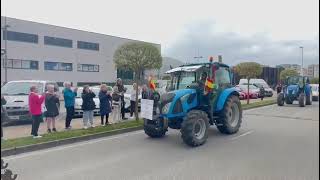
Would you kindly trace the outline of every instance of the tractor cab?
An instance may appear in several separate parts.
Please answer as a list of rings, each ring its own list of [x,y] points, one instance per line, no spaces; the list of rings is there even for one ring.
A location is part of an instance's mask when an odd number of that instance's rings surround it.
[[[227,87],[231,87],[231,74],[230,70],[228,66],[224,64],[215,62],[215,63],[194,64],[186,65],[181,66],[170,70],[165,73],[172,75],[171,76],[171,80],[168,85],[167,87],[167,91],[172,91],[176,90],[190,88],[194,88],[200,81],[201,83],[201,76],[202,74],[206,74],[207,78],[212,80],[215,84],[215,88],[217,89]]]
[[[222,63],[209,61],[209,63],[193,64],[184,65],[165,72],[171,76],[171,80],[167,86],[167,92],[161,95],[157,110],[152,120],[148,119],[144,119],[144,129],[146,134],[151,137],[160,137],[164,136],[168,128],[177,129],[181,129],[182,138],[187,145],[194,146],[198,146],[203,144],[206,140],[208,135],[207,130],[210,125],[216,125],[220,131],[225,134],[231,134],[235,133],[239,130],[242,119],[242,110],[238,92],[235,88],[231,86],[231,74],[229,66]]]

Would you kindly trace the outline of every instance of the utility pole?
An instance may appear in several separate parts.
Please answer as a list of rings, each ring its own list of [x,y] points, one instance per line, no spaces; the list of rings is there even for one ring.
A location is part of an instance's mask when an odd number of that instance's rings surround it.
[[[300,73],[302,77],[304,75],[303,71],[304,59],[304,47],[302,46],[300,46],[301,52],[301,58],[302,62],[301,63],[301,72]]]
[[[7,29],[11,26],[7,25],[7,17],[5,17],[4,22],[4,26],[0,28],[3,30],[4,34],[4,38],[5,42],[4,47],[5,48],[3,52],[4,52],[4,60],[5,76],[5,83],[9,82],[8,81],[7,65],[8,63],[7,51],[8,53],[7,48]]]

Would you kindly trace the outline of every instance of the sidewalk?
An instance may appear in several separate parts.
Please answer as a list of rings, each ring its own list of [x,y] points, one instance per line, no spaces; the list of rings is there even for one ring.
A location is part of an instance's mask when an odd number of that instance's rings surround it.
[[[23,125],[19,125],[13,126],[3,127],[4,138],[7,139],[11,139],[15,138],[31,136],[30,134],[31,130],[31,124],[27,124]],[[65,128],[65,114],[63,114],[57,118],[56,123],[56,127],[57,131],[67,131],[63,128]],[[82,118],[74,118],[71,123],[72,129],[79,129],[83,128],[83,123]],[[39,135],[47,133],[47,125],[45,121],[41,123],[39,129]],[[101,126],[101,123],[100,116],[95,116],[94,119],[94,125],[97,126]],[[113,123],[112,119],[109,118],[109,122]],[[130,121],[135,119],[127,119],[129,120],[124,120],[126,121]],[[126,117],[129,117],[129,114],[126,114]]]

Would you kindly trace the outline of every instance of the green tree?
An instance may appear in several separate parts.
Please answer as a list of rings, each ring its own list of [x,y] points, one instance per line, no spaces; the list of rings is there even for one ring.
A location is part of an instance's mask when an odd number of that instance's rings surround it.
[[[313,84],[319,84],[319,78],[317,77],[313,78],[311,78],[310,83]]]
[[[283,81],[288,77],[291,76],[297,76],[298,74],[298,72],[296,70],[292,69],[286,69],[282,71],[281,70],[280,76],[280,80]]]
[[[157,48],[153,45],[149,43],[141,42],[135,42],[133,43],[128,43],[121,46],[117,49],[114,55],[114,62],[117,68],[123,69],[130,70],[134,72],[135,82],[139,85],[141,80],[142,74],[145,70],[152,69],[160,69],[162,65],[162,59],[161,54],[158,48]],[[135,115],[137,121],[138,119],[138,88],[136,91],[136,98]]]
[[[262,74],[262,66],[259,64],[255,62],[242,62],[244,63],[239,63],[239,64],[235,66],[235,70],[239,75],[240,77],[245,78],[248,80],[248,85],[247,90],[248,90],[247,94],[248,94],[247,100],[247,104],[249,104],[249,98],[250,100],[249,93],[249,82],[251,78],[255,78]]]

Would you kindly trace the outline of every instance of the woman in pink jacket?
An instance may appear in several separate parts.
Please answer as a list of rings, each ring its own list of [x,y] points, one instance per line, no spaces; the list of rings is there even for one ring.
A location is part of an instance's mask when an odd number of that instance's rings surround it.
[[[42,103],[43,103],[45,99],[45,95],[38,95],[38,90],[36,86],[31,86],[30,90],[29,99],[29,109],[32,116],[32,127],[31,134],[33,137],[34,138],[40,138],[42,137],[38,135],[38,131],[40,123],[42,119]]]

